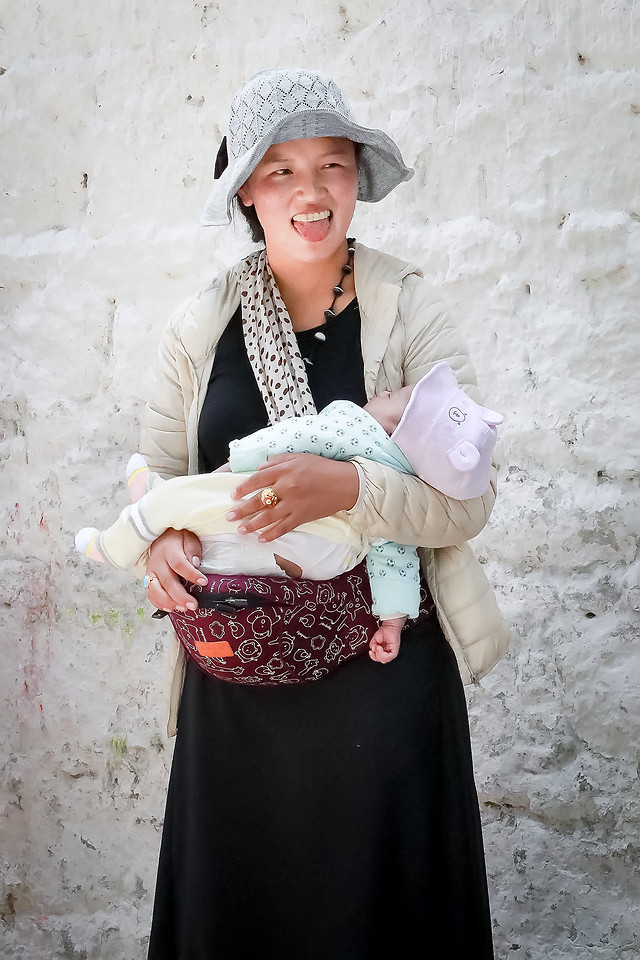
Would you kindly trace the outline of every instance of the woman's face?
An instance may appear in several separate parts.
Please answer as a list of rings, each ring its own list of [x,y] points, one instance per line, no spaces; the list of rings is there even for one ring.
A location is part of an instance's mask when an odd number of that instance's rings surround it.
[[[354,212],[357,190],[357,167],[354,143],[348,139],[328,137],[296,140],[271,146],[250,177],[237,193],[245,206],[253,205],[264,231],[270,258],[275,254],[301,260],[319,260],[332,255],[343,243]]]

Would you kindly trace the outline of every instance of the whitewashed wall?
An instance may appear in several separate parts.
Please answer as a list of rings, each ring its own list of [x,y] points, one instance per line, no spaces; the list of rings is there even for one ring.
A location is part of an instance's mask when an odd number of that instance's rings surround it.
[[[640,954],[638,536],[640,160],[639,10],[634,0],[315,0],[314,4],[252,0],[76,3],[1,0],[0,283],[5,312],[0,339],[2,379],[2,647],[0,734],[0,954],[4,957],[142,960],[145,951],[171,746],[163,734],[167,628],[151,620],[141,586],[75,558],[72,534],[88,521],[105,520],[124,502],[123,465],[136,444],[138,418],[158,335],[170,310],[244,250],[247,241],[233,230],[203,230],[196,225],[231,95],[247,75],[272,64],[312,65],[336,76],[362,120],[394,133],[417,176],[381,204],[357,213],[356,236],[416,261],[441,285],[472,347],[485,397],[507,416],[502,435],[501,500],[477,545],[513,627],[512,651],[469,699],[477,778],[483,812],[498,958],[630,960]]]

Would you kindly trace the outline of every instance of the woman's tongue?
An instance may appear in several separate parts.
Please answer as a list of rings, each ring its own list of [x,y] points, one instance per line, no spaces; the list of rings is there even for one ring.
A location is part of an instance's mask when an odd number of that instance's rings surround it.
[[[328,234],[330,225],[330,217],[326,217],[320,220],[310,221],[305,221],[293,220],[293,225],[297,233],[308,241],[315,242],[324,240]]]

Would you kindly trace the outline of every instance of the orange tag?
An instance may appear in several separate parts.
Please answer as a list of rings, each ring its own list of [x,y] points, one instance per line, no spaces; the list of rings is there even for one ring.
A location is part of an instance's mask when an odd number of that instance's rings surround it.
[[[224,658],[235,655],[230,645],[227,641],[208,642],[195,641],[195,646],[198,653],[203,656],[209,658]]]

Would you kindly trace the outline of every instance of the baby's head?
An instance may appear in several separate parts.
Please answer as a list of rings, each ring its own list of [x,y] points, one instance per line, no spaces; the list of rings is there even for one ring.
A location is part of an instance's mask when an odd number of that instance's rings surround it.
[[[408,404],[415,385],[405,386],[394,392],[386,391],[368,401],[364,408],[383,428],[390,435],[396,429]]]
[[[488,489],[491,466],[491,455],[497,439],[496,426],[503,422],[503,416],[477,404],[459,388],[454,372],[445,361],[437,363],[416,385],[404,387],[392,393],[386,392],[368,402],[364,409],[379,422],[408,459],[416,475],[435,488],[457,499],[467,499],[482,495]]]

